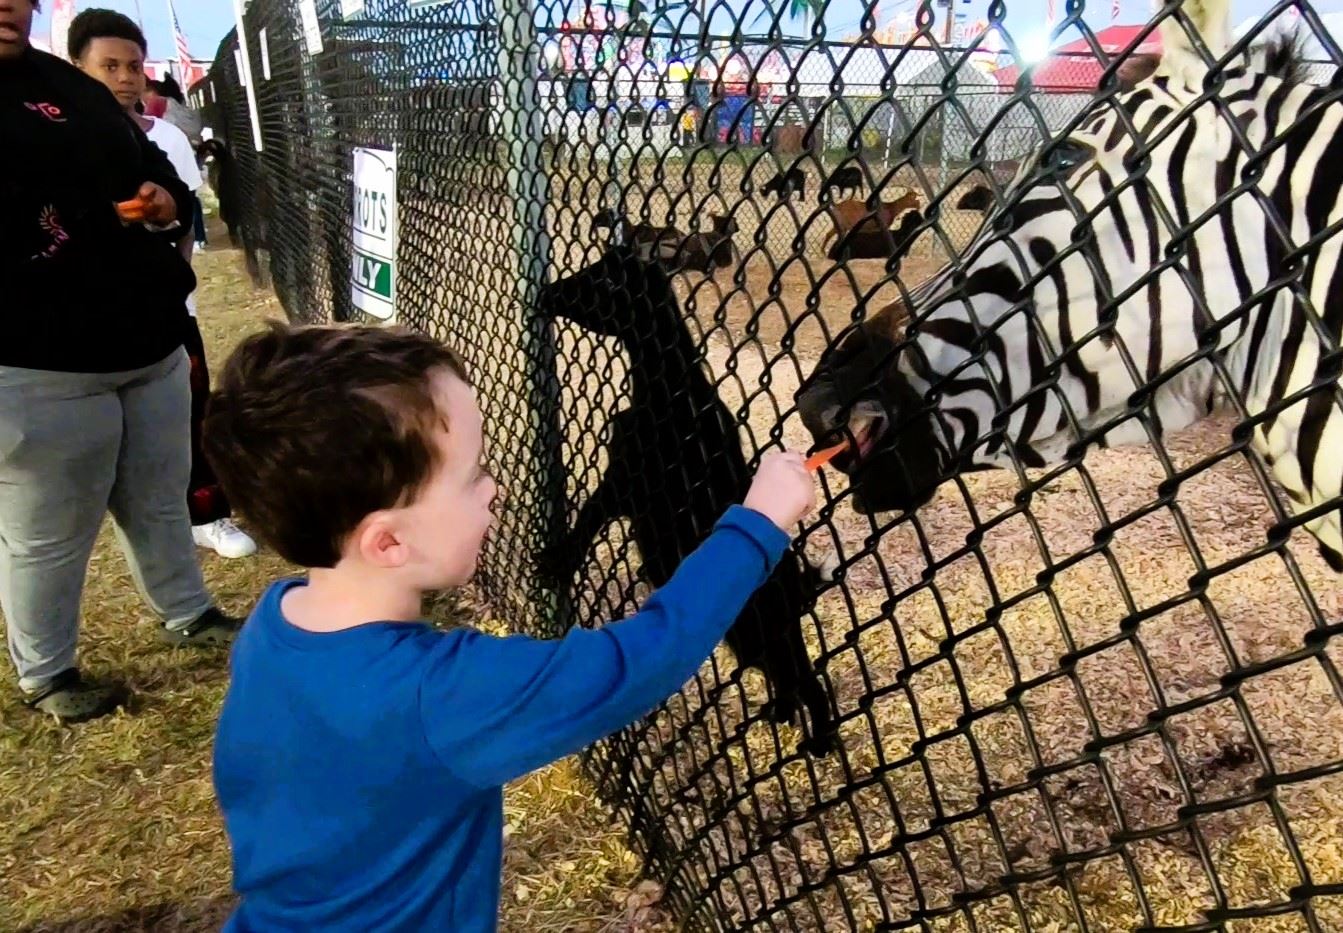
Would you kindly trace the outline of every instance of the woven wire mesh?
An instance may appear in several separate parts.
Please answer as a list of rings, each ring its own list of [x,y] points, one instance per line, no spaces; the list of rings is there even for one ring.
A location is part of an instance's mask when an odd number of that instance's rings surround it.
[[[991,3],[984,21],[944,32],[941,6],[922,1],[904,34],[879,23],[875,4],[845,26],[829,6],[799,22],[781,5],[423,4],[369,0],[347,18],[337,0],[315,3],[323,50],[311,48],[295,1],[254,0],[244,17],[264,147],[255,151],[231,35],[196,94],[236,159],[240,237],[296,320],[360,320],[349,294],[352,146],[397,147],[399,171],[398,318],[457,347],[473,371],[504,503],[480,570],[483,589],[515,628],[547,635],[628,614],[743,487],[764,448],[813,444],[794,399],[859,326],[904,315],[874,373],[930,343],[929,288],[968,296],[983,236],[1021,224],[1024,193],[1065,150],[1050,144],[1101,117],[1135,178],[1184,173],[1214,186],[1210,210],[1116,194],[1099,207],[1065,198],[1029,289],[996,324],[966,312],[966,358],[915,401],[919,412],[946,410],[967,372],[993,385],[997,409],[967,436],[966,450],[1001,438],[1034,399],[1055,398],[1071,443],[1042,465],[1007,443],[1005,470],[933,469],[936,491],[922,507],[867,515],[852,508],[864,472],[825,474],[826,502],[767,591],[771,615],[745,623],[679,696],[588,754],[589,768],[688,929],[1189,930],[1343,930],[1343,693],[1338,674],[1343,593],[1310,531],[1338,521],[1343,470],[1343,405],[1338,390],[1341,287],[1309,271],[1336,265],[1340,178],[1328,131],[1339,120],[1338,50],[1309,4],[1281,3],[1250,30],[1261,38],[1291,19],[1313,43],[1297,80],[1319,85],[1310,112],[1288,120],[1280,92],[1249,116],[1220,91],[1233,55],[1186,95],[1190,113],[1209,106],[1239,176],[1176,146],[1182,117],[1160,137],[1122,73],[1179,3],[1115,46],[1101,26],[1110,4],[1063,3],[1057,43],[1081,43],[1022,74],[1015,42],[1039,17],[1036,3]],[[1259,346],[1264,373],[1293,393],[1256,409],[1222,339],[1281,299],[1298,326]],[[1096,314],[1055,347],[1031,299],[1057,277],[1072,254],[1093,264]],[[1105,347],[1123,402],[1097,419],[1064,390],[1087,348]],[[1259,435],[1273,419],[1315,436],[1312,492],[1294,488]],[[1206,408],[1185,430],[1162,432],[1161,388],[1202,367],[1213,373]],[[1106,210],[1160,245],[1136,274],[1095,230]],[[1277,150],[1306,162],[1282,197],[1254,196]],[[1188,353],[1163,356],[1152,334],[1178,332],[1191,319],[1210,320]],[[838,229],[844,199],[851,229],[908,192],[890,234]],[[813,668],[829,712],[802,703],[789,724],[788,683],[808,682]],[[1318,354],[1295,382],[1282,370],[1308,334]],[[1258,273],[1212,275],[1216,242]],[[915,420],[887,410],[889,449]],[[858,169],[850,189],[823,185],[838,169]],[[1139,308],[1146,330],[1125,329],[1122,308]],[[733,648],[771,670],[740,672]],[[990,188],[987,203],[966,207],[977,184]]]

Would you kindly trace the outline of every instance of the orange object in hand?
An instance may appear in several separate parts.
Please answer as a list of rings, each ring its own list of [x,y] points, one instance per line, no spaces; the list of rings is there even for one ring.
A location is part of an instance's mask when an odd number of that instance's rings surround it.
[[[840,453],[847,449],[848,445],[847,439],[838,444],[814,453],[804,461],[804,465],[807,470],[814,472],[829,462]]]
[[[116,203],[115,208],[122,220],[130,222],[143,221],[145,217],[145,213],[149,206],[148,200],[139,197]]]

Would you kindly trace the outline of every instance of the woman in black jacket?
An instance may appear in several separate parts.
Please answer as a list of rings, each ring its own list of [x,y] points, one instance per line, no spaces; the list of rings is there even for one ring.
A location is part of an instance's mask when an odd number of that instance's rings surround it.
[[[195,277],[174,244],[193,209],[191,196],[164,156],[128,118],[107,89],[66,62],[31,48],[28,41],[35,0],[0,0],[0,313],[0,605],[5,615],[10,651],[29,705],[70,722],[106,715],[126,699],[122,685],[82,679],[75,662],[80,597],[86,567],[102,518],[109,508],[141,594],[163,622],[162,636],[173,645],[209,646],[229,643],[240,623],[214,609],[197,564],[184,497],[189,471],[189,367],[182,346],[186,299]]]

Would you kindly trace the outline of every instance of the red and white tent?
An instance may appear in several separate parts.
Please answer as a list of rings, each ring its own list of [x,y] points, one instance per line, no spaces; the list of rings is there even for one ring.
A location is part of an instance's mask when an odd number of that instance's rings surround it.
[[[1050,55],[1033,68],[1032,82],[1035,87],[1056,92],[1091,92],[1097,88],[1108,64],[1099,60],[1085,39],[1079,39],[1051,51]],[[1112,58],[1130,47],[1146,27],[1142,26],[1113,26],[1096,33],[1096,39],[1105,55]],[[1133,50],[1132,54],[1161,54],[1161,44],[1159,33],[1153,29]],[[1015,87],[1022,70],[1018,66],[1012,65],[998,70],[995,74],[1001,86],[1008,88]]]

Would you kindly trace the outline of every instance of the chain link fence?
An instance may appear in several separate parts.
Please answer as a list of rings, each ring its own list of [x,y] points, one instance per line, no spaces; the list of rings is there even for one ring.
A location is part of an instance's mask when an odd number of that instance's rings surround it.
[[[370,320],[360,289],[380,288],[358,227],[376,197],[353,171],[355,149],[395,150],[395,318],[452,344],[468,361],[485,415],[491,464],[505,493],[480,580],[501,615],[520,630],[548,635],[628,614],[743,489],[762,449],[844,439],[863,454],[824,474],[825,505],[718,653],[665,707],[591,751],[586,762],[688,930],[1343,930],[1343,596],[1335,570],[1343,460],[1339,283],[1338,49],[1310,6],[1283,2],[1253,27],[1263,38],[1291,19],[1311,42],[1306,105],[1284,84],[1222,91],[1235,69],[1222,63],[1182,114],[1165,105],[1166,77],[1126,90],[1124,68],[1155,41],[1157,20],[1192,26],[1173,3],[1117,43],[1094,3],[1064,3],[1057,44],[1082,43],[1026,72],[1012,52],[1040,17],[1035,3],[991,3],[984,21],[945,31],[938,3],[917,2],[908,34],[881,33],[875,3],[841,26],[838,3],[792,20],[787,4],[592,5],[496,0],[251,0],[242,37],[225,38],[208,78],[190,91],[228,147],[214,165],[223,214],[294,320]],[[892,344],[862,383],[886,403],[846,422],[800,410],[799,393],[836,376],[857,335]],[[1097,207],[1085,180],[1045,205],[1027,183],[1068,177],[1070,132],[1117,181]],[[857,507],[895,450],[927,494],[890,512]],[[1014,234],[1033,259],[1008,291],[983,257]],[[1047,410],[1067,442],[1045,456],[1021,422]],[[964,351],[940,377],[901,361],[954,344]],[[978,422],[958,398],[991,383],[995,406]],[[1221,148],[1179,127],[1202,118]],[[1000,470],[970,455],[997,445]],[[941,420],[924,434],[909,411]]]

